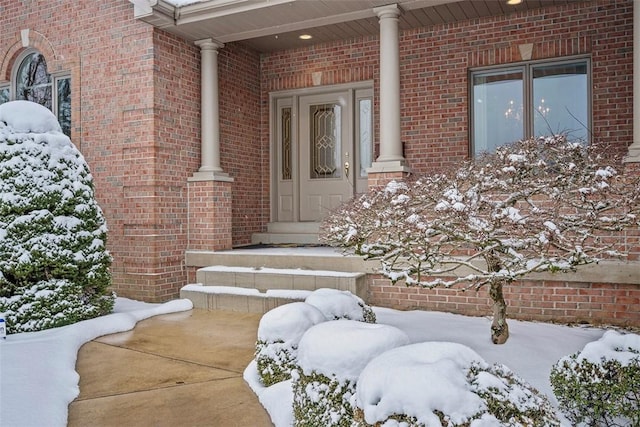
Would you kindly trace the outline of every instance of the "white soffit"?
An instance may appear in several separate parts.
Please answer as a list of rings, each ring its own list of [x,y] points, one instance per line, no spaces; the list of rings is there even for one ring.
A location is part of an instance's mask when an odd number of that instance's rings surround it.
[[[400,20],[400,28],[404,29],[427,26],[486,16],[497,15],[553,4],[566,4],[576,0],[526,0],[518,6],[507,6],[505,0],[207,0],[129,0],[134,6],[135,17],[154,26],[165,30],[191,41],[210,38],[223,43],[242,41],[261,52],[289,49],[332,40],[376,35],[379,29],[373,8],[396,3],[403,11]],[[313,40],[305,42],[298,39],[298,35],[308,30],[313,36]]]

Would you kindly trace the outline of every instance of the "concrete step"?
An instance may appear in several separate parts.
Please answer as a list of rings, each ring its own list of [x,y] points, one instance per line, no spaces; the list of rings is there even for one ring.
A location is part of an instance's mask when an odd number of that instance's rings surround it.
[[[362,257],[354,256],[345,256],[337,249],[326,247],[277,247],[261,249],[241,248],[225,251],[186,251],[186,262],[188,266],[199,268],[215,265],[262,268],[321,270],[374,273],[379,270],[379,263],[375,261],[365,261]]]
[[[198,284],[188,285],[182,288],[180,297],[190,299],[196,308],[212,310],[226,310],[259,313],[264,313],[277,306],[294,301],[302,301],[314,290],[324,288],[346,290],[364,299],[366,291],[366,274],[359,272],[349,272],[324,270],[261,268],[217,265],[198,269],[196,276]]]
[[[285,244],[289,243],[294,244],[319,244],[319,223],[311,222],[275,222],[267,224],[267,232],[263,233],[256,233],[252,235],[252,244]]]
[[[211,311],[215,310],[219,310],[248,313],[256,313],[263,314],[272,309],[281,305],[297,301],[304,301],[311,291],[288,291],[270,290],[263,293],[256,289],[236,287],[218,286],[207,286],[200,284],[191,284],[183,287],[180,292],[180,297],[192,301],[194,308],[202,309]]]

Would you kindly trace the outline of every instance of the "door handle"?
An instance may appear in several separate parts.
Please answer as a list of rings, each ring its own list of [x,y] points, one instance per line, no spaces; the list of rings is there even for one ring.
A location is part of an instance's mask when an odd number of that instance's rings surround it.
[[[349,171],[350,165],[348,161],[347,160],[344,164],[345,174],[348,179],[349,177]]]

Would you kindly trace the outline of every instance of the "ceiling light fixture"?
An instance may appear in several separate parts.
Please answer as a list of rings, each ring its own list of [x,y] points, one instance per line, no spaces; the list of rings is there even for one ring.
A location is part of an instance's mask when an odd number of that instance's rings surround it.
[[[507,3],[509,5],[517,5],[522,3],[522,0],[507,0],[506,4]]]
[[[312,38],[312,35],[308,34],[301,34],[303,35],[299,35],[299,39],[304,40],[308,40]]]

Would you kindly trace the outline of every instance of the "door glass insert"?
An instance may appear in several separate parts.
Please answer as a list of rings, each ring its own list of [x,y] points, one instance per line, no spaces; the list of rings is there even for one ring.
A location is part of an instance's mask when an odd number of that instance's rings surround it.
[[[372,124],[372,103],[371,99],[362,99],[358,101],[359,111],[358,124],[359,136],[360,170],[360,177],[368,177],[367,170],[372,164]]]
[[[292,151],[291,138],[291,107],[287,107],[281,109],[281,169],[282,180],[292,180],[292,160],[291,155]]]
[[[310,127],[310,179],[341,178],[340,158],[341,146],[341,105],[333,103],[329,104],[310,105],[310,116],[311,120]]]

